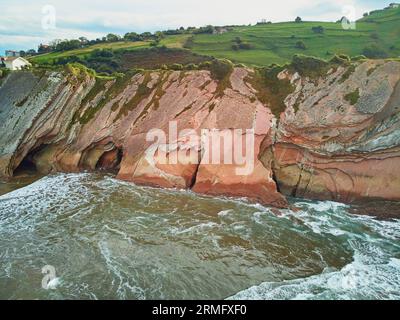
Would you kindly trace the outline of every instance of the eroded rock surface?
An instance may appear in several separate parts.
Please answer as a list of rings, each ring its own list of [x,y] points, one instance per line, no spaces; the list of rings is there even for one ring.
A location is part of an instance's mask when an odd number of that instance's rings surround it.
[[[346,69],[341,68],[315,83],[308,80],[299,78],[294,81],[297,91],[287,98],[288,106],[281,119],[274,147],[275,171],[278,183],[282,192],[300,197],[336,200],[346,202],[366,198],[378,198],[390,200],[400,200],[400,155],[399,151],[400,117],[400,66],[399,62],[368,61],[358,65],[352,74],[345,78]]]
[[[118,170],[118,178],[149,186],[186,189],[205,194],[244,197],[266,204],[282,207],[288,206],[284,195],[323,199],[332,199],[345,202],[366,198],[375,199],[400,200],[400,83],[400,63],[393,61],[367,61],[358,63],[349,71],[349,67],[338,67],[317,79],[310,79],[288,71],[280,73],[278,79],[290,79],[295,91],[285,99],[286,110],[278,118],[257,97],[257,92],[247,81],[253,70],[236,67],[224,82],[213,79],[209,71],[158,71],[133,74],[113,80],[96,78],[78,69],[68,73],[50,73],[38,75],[28,72],[13,72],[0,88],[0,177],[10,177],[25,159],[29,158],[40,172],[78,172],[84,170]],[[254,156],[251,163],[253,170],[243,175],[244,166],[236,163],[214,164],[204,150],[205,143],[200,138],[206,129],[219,131],[233,137],[240,128],[244,133],[237,138],[245,145],[245,130],[254,130]],[[158,129],[166,133],[166,140],[156,144],[147,136],[152,129]],[[242,145],[231,142],[227,152],[246,151]],[[179,135],[171,134],[171,122],[176,124]],[[174,165],[175,158],[181,161]]]

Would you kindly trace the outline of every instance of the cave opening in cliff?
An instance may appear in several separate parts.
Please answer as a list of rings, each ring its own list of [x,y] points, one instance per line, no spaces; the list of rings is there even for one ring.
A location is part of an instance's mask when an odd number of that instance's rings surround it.
[[[107,171],[111,172],[116,173],[119,171],[122,158],[123,154],[123,150],[119,148],[115,148],[111,150],[103,153],[99,159],[96,165],[96,170],[103,171]]]
[[[35,164],[31,155],[29,155],[25,157],[14,171],[13,175],[16,176],[27,174],[31,173],[32,174],[37,172],[36,164]]]
[[[38,172],[35,160],[35,155],[36,155],[42,151],[48,146],[44,144],[45,145],[40,145],[40,146],[31,150],[22,160],[16,168],[13,173],[14,177],[15,176],[30,174],[34,174],[38,173]]]

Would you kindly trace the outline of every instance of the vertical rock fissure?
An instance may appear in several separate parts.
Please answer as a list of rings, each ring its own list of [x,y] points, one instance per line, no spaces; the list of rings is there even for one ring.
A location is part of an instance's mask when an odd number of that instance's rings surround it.
[[[276,186],[277,192],[281,194],[282,194],[280,186],[278,182],[278,178],[277,178],[275,170],[274,165],[275,164],[271,163],[271,169],[272,175],[271,175],[274,182]]]
[[[194,172],[192,180],[189,186],[190,191],[194,187],[196,183],[199,170],[201,163],[201,161],[198,162],[200,163],[198,163]]]
[[[300,169],[299,177],[297,183],[294,188],[291,194],[292,197],[296,197],[298,194],[298,190],[300,186],[302,179],[304,168],[300,167],[301,171]]]

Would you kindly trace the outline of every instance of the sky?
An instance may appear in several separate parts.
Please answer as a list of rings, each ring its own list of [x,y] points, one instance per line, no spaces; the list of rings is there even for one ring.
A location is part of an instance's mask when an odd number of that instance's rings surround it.
[[[344,15],[349,5],[353,8],[357,19],[365,12],[384,7],[395,0],[297,0],[247,0],[243,1],[225,0],[99,0],[37,0],[33,1],[19,0],[0,0],[0,56],[6,49],[21,50],[36,49],[40,43],[48,43],[54,39],[70,39],[84,36],[90,39],[101,37],[111,32],[122,35],[131,31],[140,32],[173,29],[181,27],[212,25],[253,24],[262,19],[275,22],[294,20],[296,16],[301,16],[304,20],[335,21]]]

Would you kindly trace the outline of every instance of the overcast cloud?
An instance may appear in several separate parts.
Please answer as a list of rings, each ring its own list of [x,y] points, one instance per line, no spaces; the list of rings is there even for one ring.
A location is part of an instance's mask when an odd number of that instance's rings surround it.
[[[270,20],[274,22],[292,20],[299,15],[306,20],[337,21],[342,15],[343,6],[353,5],[359,18],[364,12],[383,7],[394,1],[370,0],[276,0],[272,1],[264,0],[247,0],[243,1],[223,0],[116,0],[110,1],[100,0],[94,1],[72,0],[38,0],[32,1],[14,0],[10,1],[0,0],[0,54],[6,49],[24,49],[37,48],[38,43],[47,43],[53,39],[76,38],[80,36],[91,38],[100,37],[110,32],[117,33],[122,35],[129,31],[144,32],[191,26],[241,24],[253,24],[262,19]],[[42,25],[43,15],[42,10],[45,5],[52,5],[56,10],[56,29],[43,30]]]

